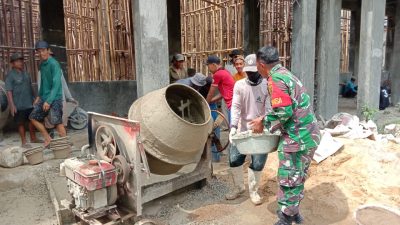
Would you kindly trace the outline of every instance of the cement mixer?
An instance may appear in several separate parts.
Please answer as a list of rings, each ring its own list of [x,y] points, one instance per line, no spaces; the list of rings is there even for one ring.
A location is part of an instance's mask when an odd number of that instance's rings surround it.
[[[82,149],[82,157],[67,159],[62,165],[61,171],[67,178],[67,185],[72,201],[65,201],[65,207],[69,208],[78,219],[90,224],[106,224],[117,223],[140,218],[143,204],[182,188],[194,184],[202,187],[211,176],[211,165],[210,136],[213,124],[209,107],[205,99],[192,88],[179,84],[172,84],[165,88],[154,91],[140,98],[133,103],[129,111],[129,119],[115,117],[89,112],[89,122],[88,126],[89,144]]]
[[[148,94],[134,102],[129,111],[129,120],[140,121],[141,127],[141,134],[142,140],[148,159],[151,172],[158,174],[168,174],[175,173],[185,165],[198,161],[201,155],[205,143],[212,128],[212,120],[209,106],[202,96],[192,89],[180,84],[175,84]]]

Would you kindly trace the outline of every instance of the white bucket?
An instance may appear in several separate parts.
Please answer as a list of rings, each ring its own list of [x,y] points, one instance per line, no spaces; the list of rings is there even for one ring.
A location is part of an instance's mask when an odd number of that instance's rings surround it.
[[[247,131],[237,134],[232,137],[232,141],[233,143],[241,154],[264,154],[276,151],[278,146],[280,135],[269,133],[266,129],[263,134],[255,134],[251,131]]]

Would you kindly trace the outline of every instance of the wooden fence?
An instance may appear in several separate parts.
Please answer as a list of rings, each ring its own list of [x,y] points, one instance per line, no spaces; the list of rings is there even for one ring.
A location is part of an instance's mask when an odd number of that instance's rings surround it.
[[[4,80],[7,73],[10,69],[10,56],[14,53],[19,53],[23,55],[27,72],[31,75],[33,82],[36,81],[38,69],[37,64],[37,58],[35,58],[34,46],[35,42],[39,40],[41,35],[40,28],[40,23],[39,0],[21,0],[17,1],[13,0],[0,0],[0,79]]]
[[[205,73],[208,69],[203,64],[209,54],[217,55],[222,59],[227,60],[229,52],[234,49],[243,49],[243,22],[244,0],[215,0],[211,1],[201,0],[181,0],[181,35],[182,53],[187,57],[187,67],[193,68],[197,71]]]
[[[134,59],[134,53],[132,40],[131,11],[131,1],[127,0],[64,0],[64,7],[65,29],[69,81],[97,81],[120,80],[131,80],[135,79]]]

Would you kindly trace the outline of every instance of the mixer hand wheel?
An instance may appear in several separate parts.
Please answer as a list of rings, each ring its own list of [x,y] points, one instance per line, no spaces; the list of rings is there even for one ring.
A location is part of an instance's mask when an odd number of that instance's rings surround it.
[[[95,141],[97,153],[100,157],[102,159],[110,163],[115,156],[117,151],[117,148],[115,138],[113,133],[110,127],[106,126],[99,126],[96,132],[95,139]]]
[[[217,116],[214,121],[213,126],[213,133],[212,144],[215,144],[216,147],[218,152],[221,152],[225,150],[229,145],[229,137],[228,139],[229,134],[229,130],[230,128],[229,123],[225,116],[220,112],[216,110],[211,110],[212,114],[216,112]]]

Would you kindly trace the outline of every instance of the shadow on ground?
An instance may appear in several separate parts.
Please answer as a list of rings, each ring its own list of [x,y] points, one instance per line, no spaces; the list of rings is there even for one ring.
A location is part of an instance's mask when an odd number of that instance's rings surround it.
[[[347,202],[346,197],[342,191],[333,183],[323,183],[314,187],[310,190],[305,191],[305,197],[301,203],[300,209],[302,213],[305,218],[305,224],[310,225],[320,225],[341,224],[338,222],[345,220],[349,213],[349,207]],[[277,209],[277,200],[268,204],[268,211],[275,214]]]

